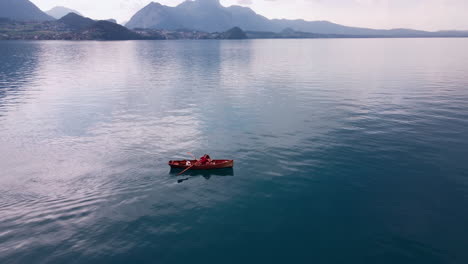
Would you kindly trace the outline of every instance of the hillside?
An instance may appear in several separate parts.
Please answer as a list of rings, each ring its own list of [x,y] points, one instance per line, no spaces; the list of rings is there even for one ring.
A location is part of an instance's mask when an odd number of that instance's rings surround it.
[[[87,28],[85,33],[91,36],[91,39],[102,40],[135,40],[142,39],[142,36],[130,30],[125,27],[112,22],[102,20],[96,22],[88,28]]]
[[[17,21],[6,18],[0,18],[0,40],[151,40],[174,39],[241,39],[246,38],[246,34],[239,28],[235,28],[223,33],[210,33],[198,31],[182,30],[166,31],[168,30],[146,30],[142,29],[134,31],[113,22],[103,20],[97,21],[72,13],[70,13],[58,20],[53,21],[35,22],[25,22]]]
[[[59,19],[70,13],[74,13],[78,15],[82,16],[82,14],[75,10],[61,6],[56,6],[50,10],[46,11],[47,14],[55,18],[55,19]]]
[[[330,35],[336,35],[376,37],[422,37],[447,36],[455,36],[461,33],[449,32],[430,32],[407,29],[401,29],[383,30],[366,28],[350,27],[326,21],[314,21],[296,20],[276,19],[270,20],[256,13],[251,9],[246,7],[236,6],[225,7],[220,4],[219,0],[188,0],[175,7],[166,6],[158,3],[152,2],[136,13],[126,25],[129,28],[141,28],[174,30],[182,28],[210,32],[223,32],[234,27],[239,27],[246,31],[261,32],[274,32],[279,33],[286,28],[290,28],[297,32],[301,32]]]
[[[80,30],[91,27],[96,21],[93,20],[89,18],[84,17],[74,13],[70,13],[58,20],[58,21],[68,26],[70,29],[75,30]]]
[[[54,20],[54,18],[41,11],[38,7],[28,0],[0,0],[0,17],[7,18],[18,21],[43,21]]]
[[[223,32],[236,26],[249,29],[262,30],[268,26],[268,19],[258,15],[250,9],[238,6],[226,8],[221,5],[218,0],[198,0],[194,1],[186,1],[175,7],[166,6],[153,2],[148,5],[134,15],[126,25],[129,28],[146,28],[165,29],[172,30],[184,28],[209,32]]]

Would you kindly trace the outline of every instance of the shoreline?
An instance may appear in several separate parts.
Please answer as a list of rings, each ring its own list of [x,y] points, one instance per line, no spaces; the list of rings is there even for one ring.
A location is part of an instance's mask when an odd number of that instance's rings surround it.
[[[338,39],[468,39],[468,36],[450,36],[446,37],[436,36],[429,37],[430,36],[426,37],[327,37],[305,38],[257,38],[235,39],[221,39],[223,38],[215,39],[193,39],[188,38],[174,39],[125,39],[119,40],[97,39],[1,39],[0,37],[0,41],[10,42],[17,41],[55,41],[78,42],[104,42],[127,41],[214,41],[212,40],[221,41],[234,41],[257,40],[315,40]]]

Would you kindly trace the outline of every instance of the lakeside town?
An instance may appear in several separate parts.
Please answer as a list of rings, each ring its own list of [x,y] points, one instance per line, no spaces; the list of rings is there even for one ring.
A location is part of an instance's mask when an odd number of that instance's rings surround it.
[[[235,27],[225,32],[215,32],[211,33],[193,30],[182,29],[176,30],[152,29],[137,29],[131,30],[112,21],[102,20],[97,21],[83,17],[74,13],[71,13],[58,20],[52,21],[16,21],[4,18],[0,18],[0,40],[157,40],[190,39],[244,39],[248,37],[240,28]]]

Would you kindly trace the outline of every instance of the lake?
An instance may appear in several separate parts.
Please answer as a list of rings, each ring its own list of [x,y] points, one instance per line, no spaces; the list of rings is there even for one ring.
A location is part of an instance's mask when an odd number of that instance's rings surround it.
[[[0,42],[0,263],[367,263],[468,263],[468,51],[468,39],[313,39],[307,40],[64,42]],[[235,169],[206,172],[190,172],[180,177],[166,165],[169,160],[190,158],[188,151],[200,156],[208,152],[215,159],[235,159]]]

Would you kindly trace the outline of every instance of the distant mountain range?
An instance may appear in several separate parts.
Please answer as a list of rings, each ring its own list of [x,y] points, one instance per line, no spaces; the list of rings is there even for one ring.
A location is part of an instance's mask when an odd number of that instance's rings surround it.
[[[57,21],[60,22],[66,25],[69,29],[76,30],[82,30],[91,27],[96,21],[86,17],[84,17],[75,13],[69,13]]]
[[[274,30],[269,20],[262,16],[258,15],[250,9],[238,6],[224,7],[219,3],[219,0],[196,0],[194,1],[186,1],[175,7],[164,6],[158,3],[152,2],[134,15],[126,25],[129,28],[155,28],[172,30],[179,29],[189,29],[210,32],[221,32],[237,26],[243,29],[254,30],[266,30],[270,31]]]
[[[126,25],[129,28],[147,28],[172,30],[181,29],[189,29],[210,32],[222,32],[237,26],[245,30],[253,32],[274,32],[279,33],[288,28],[298,32],[305,32],[309,33],[346,36],[374,37],[425,37],[448,36],[468,35],[468,32],[452,31],[431,32],[407,29],[400,29],[384,30],[344,26],[326,21],[313,21],[278,19],[269,19],[256,13],[251,9],[246,7],[236,6],[225,7],[220,4],[219,0],[188,0],[175,7],[171,7],[152,2],[136,13]]]
[[[250,8],[238,6],[223,7],[218,0],[187,0],[175,7],[171,7],[152,2],[136,13],[126,25],[128,28],[118,25],[114,19],[96,21],[82,16],[74,10],[64,7],[57,7],[48,11],[49,15],[43,12],[29,0],[0,0],[0,39],[64,39],[77,40],[100,39],[104,40],[131,39],[232,39],[255,38],[344,38],[357,37],[361,38],[378,37],[468,37],[468,31],[445,31],[431,32],[407,29],[399,29],[385,30],[351,27],[340,25],[325,21],[315,21],[276,19],[271,20],[254,12]]]
[[[0,17],[7,18],[12,20],[21,21],[41,21],[54,20],[54,18],[48,15],[42,11],[36,6],[28,0],[0,0]]]
[[[245,32],[239,28],[234,28],[222,33],[210,33],[195,31],[140,30],[136,31],[132,30],[108,20],[95,20],[73,13],[69,13],[58,20],[48,21],[20,21],[7,18],[0,18],[0,40],[148,40],[171,39],[243,39],[247,38]]]
[[[60,19],[65,16],[71,13],[78,14],[76,15],[83,16],[82,14],[77,11],[76,10],[61,6],[57,6],[48,11],[46,11],[47,14],[55,18],[56,19]],[[116,23],[118,22],[114,19],[106,19],[103,21],[113,22],[111,23]]]
[[[97,21],[79,15],[74,13],[69,13],[57,21],[59,23],[63,23],[69,29],[73,31],[83,39],[90,39],[113,40],[121,40],[138,39],[142,39],[142,37],[136,33],[123,26],[117,24],[113,22],[105,20],[101,20]]]
[[[145,37],[123,26],[112,22],[101,20],[96,21],[92,19],[84,17],[74,13],[69,13],[60,19],[51,21],[19,21],[6,18],[0,18],[0,40],[130,40],[151,39],[152,35]],[[158,34],[156,37],[161,38]]]
[[[82,14],[77,11],[66,7],[61,6],[57,6],[48,11],[45,12],[50,16],[54,17],[55,19],[59,19],[70,13],[74,13],[79,15],[82,16]]]

